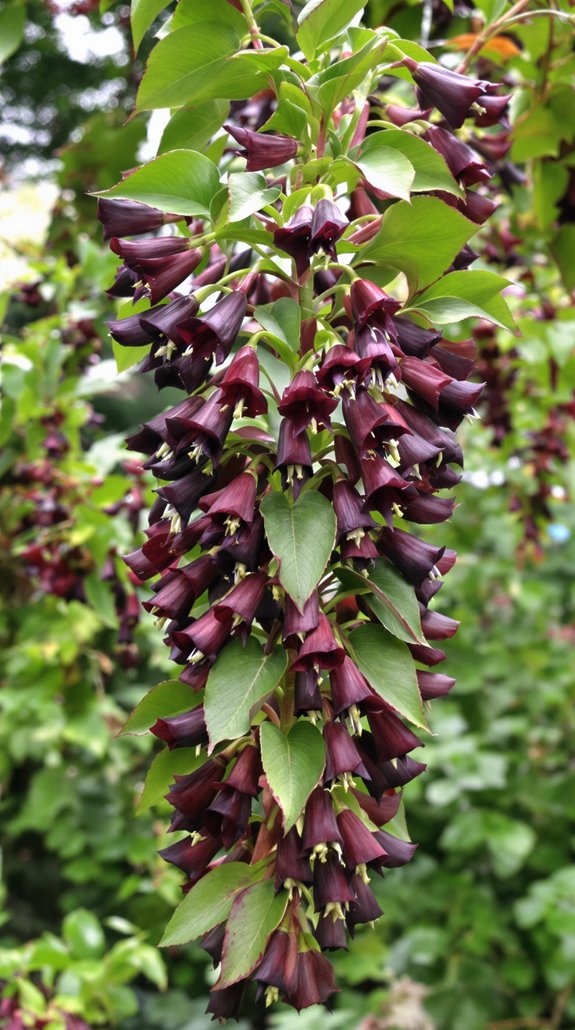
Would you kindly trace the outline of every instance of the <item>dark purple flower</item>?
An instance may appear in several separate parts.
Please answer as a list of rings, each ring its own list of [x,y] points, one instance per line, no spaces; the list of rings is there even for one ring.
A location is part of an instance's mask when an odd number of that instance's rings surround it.
[[[385,704],[374,696],[373,703],[366,702],[366,713],[377,754],[378,761],[383,762],[402,756],[416,748],[422,746],[421,742]]]
[[[347,949],[346,921],[337,909],[332,909],[329,913],[320,915],[317,926],[314,932],[315,937],[323,951],[330,950]]]
[[[226,786],[232,787],[240,792],[254,797],[258,795],[260,789],[258,783],[262,770],[261,762],[258,748],[248,745],[241,751],[230,774],[225,781]]]
[[[480,80],[473,80],[466,76],[445,68],[441,65],[428,62],[417,63],[408,58],[404,62],[411,72],[413,79],[422,91],[428,103],[433,104],[443,115],[453,128],[460,128],[468,115],[471,107],[480,97],[497,89],[498,85]]]
[[[306,805],[302,841],[302,851],[308,854],[312,852],[320,857],[325,857],[328,852],[328,844],[342,844],[342,840],[337,823],[330,793],[321,787],[317,787],[311,794]]]
[[[199,705],[195,708],[182,714],[167,718],[159,718],[151,728],[151,732],[166,743],[170,749],[177,747],[193,747],[206,743],[208,739],[203,705]]]
[[[305,672],[298,672],[295,677],[294,708],[296,714],[300,714],[314,710],[321,711],[323,706],[320,688],[320,677],[312,669]]]
[[[441,333],[436,330],[425,329],[416,324],[407,316],[397,315],[394,320],[398,343],[405,354],[419,358],[424,358],[432,346],[441,339]]]
[[[212,988],[209,1001],[206,1009],[206,1013],[211,1013],[214,1021],[225,1022],[229,1019],[238,1019],[241,1005],[245,988],[245,981],[242,981],[229,987],[218,989]]]
[[[445,160],[453,176],[466,186],[470,186],[481,181],[487,181],[492,177],[477,153],[451,133],[438,126],[431,126],[426,133],[426,139],[441,155]]]
[[[297,987],[298,956],[297,935],[280,930],[276,930],[269,939],[263,959],[253,974],[253,978],[259,983],[277,988],[284,996]]]
[[[143,316],[149,317],[159,312],[164,310],[164,306],[157,306],[151,308],[146,312],[142,314],[131,315],[121,319],[109,320],[105,323],[112,337],[122,346],[134,346],[139,347],[144,346],[152,342],[153,336],[141,325],[141,320]]]
[[[222,772],[222,761],[217,759],[208,759],[200,768],[190,774],[174,776],[175,783],[170,789],[166,797],[169,803],[181,813],[192,820],[199,819],[217,792]]]
[[[344,418],[353,443],[362,458],[365,450],[372,450],[391,441],[396,441],[400,436],[409,431],[404,421],[394,407],[384,403],[377,403],[366,390],[357,390],[355,398],[345,394],[343,400],[343,408]]]
[[[226,486],[215,493],[204,495],[200,503],[201,510],[205,511],[213,518],[217,516],[226,516],[220,520],[226,528],[226,535],[234,535],[242,524],[251,523],[254,517],[257,488],[257,479],[252,473],[246,472],[237,476]]]
[[[353,661],[346,655],[342,664],[330,672],[330,690],[333,709],[335,715],[361,702],[372,693],[370,686]]]
[[[190,249],[191,243],[186,237],[178,236],[147,238],[143,240],[124,240],[113,236],[109,244],[111,250],[122,259],[128,267],[137,269],[138,264],[142,260],[167,257],[182,253]]]
[[[350,297],[352,316],[357,329],[362,329],[367,322],[372,320],[374,316],[383,317],[382,326],[387,327],[385,319],[394,316],[401,306],[400,302],[396,301],[378,286],[367,279],[356,279],[351,286]]]
[[[327,959],[319,951],[310,950],[298,952],[298,967],[297,986],[286,995],[285,1000],[298,1011],[316,1004],[324,1004],[331,995],[338,991],[335,981],[333,968]]]
[[[292,421],[297,434],[301,433],[310,425],[315,432],[320,428],[331,428],[330,415],[338,404],[337,399],[329,396],[320,388],[313,373],[303,370],[298,372],[284,391],[278,407],[279,414]]]
[[[299,142],[291,137],[277,134],[256,132],[248,129],[231,125],[226,123],[224,127],[240,145],[244,150],[237,152],[248,160],[246,168],[248,172],[263,170],[283,164],[295,157],[299,148]]]
[[[354,927],[359,924],[365,924],[376,920],[383,914],[372,890],[364,881],[360,875],[356,874],[352,879],[351,884],[355,894],[354,900],[350,903],[346,919],[349,930],[353,937]]]
[[[337,259],[335,244],[341,237],[349,222],[341,213],[337,205],[326,198],[320,200],[314,208],[311,228],[310,249],[313,254],[323,249],[333,260]]]
[[[178,514],[183,524],[187,523],[205,489],[211,485],[213,478],[208,475],[201,469],[195,468],[194,470],[174,482],[160,488],[159,495],[172,506]]]
[[[310,445],[306,432],[298,433],[293,423],[287,419],[282,419],[280,425],[276,464],[276,468],[281,470],[283,484],[291,486],[296,498],[305,482],[312,475],[312,462]]]
[[[245,834],[251,813],[252,801],[249,795],[228,787],[226,782],[204,813],[204,818],[206,826],[211,833],[221,837],[223,848],[227,850],[241,837]]]
[[[229,640],[233,617],[229,612],[226,621],[218,619],[215,612],[211,609],[182,631],[177,630],[172,633],[172,638],[177,647],[188,654],[198,652],[209,659],[215,659],[222,648]]]
[[[136,201],[111,198],[98,198],[97,217],[102,222],[104,229],[104,239],[108,240],[115,237],[139,235],[153,231],[168,223],[182,220],[182,216],[166,214],[158,209]]]
[[[180,841],[158,852],[162,858],[187,874],[191,886],[203,876],[209,863],[221,848],[221,842],[210,835],[204,830],[199,840],[191,837],[187,837]]]
[[[319,622],[320,611],[318,591],[314,591],[307,600],[301,613],[290,597],[286,594],[283,629],[283,640],[291,647],[291,637],[298,636],[302,639],[308,633],[315,629]]]
[[[313,892],[316,912],[324,909],[326,905],[336,904],[341,905],[353,900],[354,894],[350,886],[349,877],[336,852],[332,850],[315,861],[313,871]]]
[[[369,775],[362,762],[362,758],[353,740],[345,726],[341,723],[335,722],[328,722],[324,725],[323,732],[326,754],[326,763],[324,777],[324,782],[330,782],[340,776],[349,779],[349,774],[356,773],[368,779]]]
[[[436,462],[442,450],[434,443],[416,433],[412,432],[401,437],[397,444],[397,451],[400,461],[400,470],[403,475],[407,475],[412,472],[414,466],[419,466],[425,462]],[[406,492],[401,502],[402,506],[408,504],[411,499],[416,500],[412,489]]]
[[[345,656],[345,652],[342,646],[335,639],[331,623],[324,613],[320,612],[317,627],[309,632],[299,650],[297,658],[290,668],[293,672],[324,669],[330,670],[342,664]]]
[[[392,123],[400,128],[409,123],[416,120],[427,120],[431,110],[431,107],[424,110],[417,108],[409,108],[387,103],[386,108],[386,116]]]
[[[275,885],[277,890],[284,885],[289,890],[298,883],[311,884],[313,879],[308,858],[302,855],[302,841],[296,829],[292,828],[278,843],[277,848],[275,874]]]
[[[369,819],[379,827],[393,819],[399,810],[402,798],[401,793],[394,793],[384,794],[378,802],[372,796],[352,787],[352,792]]]
[[[167,426],[179,450],[188,450],[189,456],[198,462],[204,458],[217,459],[222,449],[233,419],[233,411],[230,406],[223,405],[221,391],[217,389],[190,419],[167,419]],[[212,485],[206,481],[204,489]]]
[[[434,673],[424,670],[417,670],[417,676],[419,689],[423,700],[428,701],[444,696],[451,690],[455,683],[455,679],[446,675],[439,673]]]
[[[489,198],[475,191],[469,189],[465,191],[465,198],[458,201],[458,209],[469,219],[477,224],[481,224],[489,219],[499,205]]]
[[[420,524],[434,524],[442,522],[451,517],[456,501],[452,498],[441,498],[428,494],[420,493],[416,499],[404,505],[404,515],[407,520]]]
[[[422,629],[427,639],[436,640],[450,639],[458,630],[460,623],[456,620],[450,618],[436,611],[427,609],[422,614]]]
[[[215,304],[205,315],[188,317],[178,325],[178,333],[183,342],[190,348],[194,357],[210,358],[215,355],[217,365],[221,364],[229,354],[241,327],[247,308],[246,295],[240,290],[229,294]]]
[[[509,104],[512,98],[511,94],[498,96],[484,94],[478,102],[478,106],[483,109],[483,114],[479,113],[475,114],[475,124],[480,127],[490,127],[505,119]]]
[[[358,866],[364,866],[375,860],[386,856],[385,850],[362,820],[349,809],[343,809],[337,816],[338,825],[343,841],[343,856],[349,870],[356,871]]]
[[[401,504],[401,492],[407,485],[406,481],[399,475],[385,459],[374,454],[361,459],[361,473],[365,491],[365,510],[375,510],[381,513],[391,527],[392,526],[394,505]]]
[[[438,410],[439,400],[443,390],[451,383],[451,377],[447,376],[438,368],[424,360],[408,356],[402,359],[400,367],[401,371],[401,377],[404,383],[436,411]]]
[[[410,534],[398,529],[392,530],[385,528],[381,532],[380,540],[383,551],[409,581],[418,586],[434,569],[445,548],[438,548]]]
[[[259,363],[255,348],[248,345],[238,350],[225,372],[220,384],[223,403],[234,406],[234,417],[241,418],[244,414],[252,418],[267,411],[267,401],[259,387]]]
[[[274,245],[287,254],[295,260],[297,276],[301,277],[309,267],[310,261],[310,246],[313,212],[310,206],[302,206],[288,221],[284,226],[275,228],[273,232]]]
[[[194,315],[198,309],[198,303],[195,297],[179,297],[166,304],[142,313],[139,317],[141,326],[153,341],[164,344],[167,339],[176,344],[180,343],[176,328],[177,324],[185,318]],[[156,356],[160,356],[156,350]]]
[[[376,524],[369,514],[365,511],[364,499],[347,480],[341,479],[334,484],[333,493],[333,504],[337,521],[337,543],[341,543],[343,540],[352,541],[359,545],[368,531],[374,528]]]
[[[337,397],[344,386],[349,386],[354,388],[356,379],[364,376],[367,370],[369,362],[362,360],[356,352],[341,344],[335,344],[326,354],[316,375],[318,383],[324,389],[328,389]]]
[[[383,830],[378,830],[374,835],[386,852],[387,857],[382,860],[382,865],[388,868],[395,868],[408,863],[412,858],[417,848],[417,844],[401,840]]]
[[[141,278],[147,285],[149,289],[151,303],[155,305],[191,275],[202,259],[202,254],[200,250],[187,248],[184,252],[161,257],[148,258],[140,260],[137,266],[137,270]]]
[[[240,623],[244,623],[248,629],[251,624],[263,598],[268,579],[266,572],[255,572],[245,577],[235,586],[219,601],[211,608],[217,620],[229,625],[230,621],[233,628]]]

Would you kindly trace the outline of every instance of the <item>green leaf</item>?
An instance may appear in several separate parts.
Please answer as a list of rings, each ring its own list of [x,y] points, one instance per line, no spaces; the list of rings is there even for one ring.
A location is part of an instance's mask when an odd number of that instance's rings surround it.
[[[370,72],[375,69],[382,59],[387,45],[387,39],[374,35],[359,51],[350,57],[333,63],[329,68],[313,76],[308,82],[306,87],[307,91],[320,105],[326,119],[341,100],[353,92],[363,81]]]
[[[276,894],[273,880],[266,879],[249,887],[235,898],[227,922],[223,948],[221,973],[215,988],[219,989],[233,985],[250,974],[263,955],[270,935],[278,926],[284,915],[288,899],[285,891]]]
[[[26,19],[26,8],[24,4],[12,2],[0,5],[0,64],[4,63],[17,49],[22,41]]]
[[[425,643],[421,627],[419,608],[414,589],[395,568],[391,563],[378,558],[369,573],[369,579],[364,581],[374,589],[373,595],[367,599],[371,608],[388,631],[403,641]]]
[[[121,734],[138,734],[146,732],[158,718],[170,717],[190,710],[200,703],[200,698],[190,687],[178,680],[169,680],[161,683],[152,688],[140,701],[129,716],[122,728]]]
[[[216,165],[203,155],[191,150],[178,150],[165,153],[134,171],[121,182],[108,190],[97,192],[95,196],[114,197],[139,201],[169,213],[209,217],[210,204],[219,187],[219,174]]]
[[[122,373],[132,367],[144,358],[150,352],[150,344],[140,347],[128,347],[122,345],[112,338],[112,348],[116,363],[118,373]]]
[[[309,0],[298,16],[298,30],[296,36],[298,43],[307,59],[312,60],[319,45],[323,48],[328,40],[339,34],[348,27],[355,17],[365,6],[367,0]]]
[[[145,34],[161,11],[170,4],[170,0],[132,0],[131,9],[131,23],[134,51],[137,52]]]
[[[195,23],[171,33],[159,42],[151,53],[137,96],[137,110],[144,110],[168,107],[182,107],[192,102],[197,105],[211,99],[241,100],[267,85],[267,76],[278,68],[288,54],[286,46],[265,50],[237,52],[240,42],[239,35],[227,25],[207,22],[201,24],[201,32]]]
[[[284,832],[288,832],[298,819],[310,793],[319,783],[325,764],[325,753],[322,735],[310,722],[300,721],[295,724],[286,736],[280,729],[268,722],[263,723],[260,728],[260,738],[263,767],[271,790],[283,813],[284,819]]]
[[[269,493],[264,499],[261,507],[267,539],[272,552],[280,561],[279,577],[282,585],[301,613],[307,600],[319,582],[335,544],[336,520],[333,508],[327,499],[317,492],[309,490],[300,496],[293,506],[284,493]]]
[[[372,242],[362,249],[362,258],[404,273],[408,280],[412,293],[422,289],[439,277],[452,262],[463,246],[477,231],[477,226],[455,210],[437,198],[427,197],[413,197],[411,205],[402,200],[394,204],[385,212],[379,232]]]
[[[97,572],[91,572],[84,580],[84,588],[87,600],[90,605],[97,614],[105,626],[114,629],[118,628],[118,619],[114,594],[111,585],[107,582],[101,579]]]
[[[290,82],[282,81],[280,85],[278,104],[274,112],[265,124],[261,127],[261,131],[274,130],[299,139],[306,134],[308,128],[313,119],[312,109],[309,99],[302,89]]]
[[[355,161],[356,166],[360,169],[366,181],[372,186],[394,197],[398,197],[409,201],[410,192],[415,176],[415,170],[407,158],[397,150],[381,146],[366,151],[362,156]]]
[[[508,280],[490,271],[467,270],[448,273],[415,299],[409,308],[423,313],[433,322],[442,325],[459,321],[471,317],[483,318],[510,331],[514,330],[514,319],[505,301],[500,295],[501,291],[510,284]]]
[[[178,0],[170,25],[170,30],[174,32],[184,27],[201,24],[203,30],[205,23],[224,25],[236,33],[238,40],[246,33],[246,23],[242,13],[226,0]]]
[[[254,316],[262,327],[272,333],[288,346],[296,354],[300,348],[301,310],[297,302],[290,298],[281,298],[271,304],[261,305],[255,309]]]
[[[540,105],[534,107],[530,106],[526,114],[519,117],[513,127],[512,135],[513,143],[510,153],[510,160],[520,163],[540,157],[547,156],[558,157],[561,140],[564,136],[564,131],[550,108]]]
[[[360,627],[351,634],[349,639],[354,652],[353,657],[360,670],[373,688],[389,705],[415,725],[422,728],[427,728],[413,659],[406,645],[386,631],[382,626],[366,625]]]
[[[198,151],[202,151],[209,142],[214,134],[221,128],[229,112],[229,104],[224,100],[211,100],[197,106],[176,111],[164,129],[159,149],[160,153],[176,149],[188,149]]]
[[[280,187],[266,187],[266,181],[265,176],[257,172],[241,172],[239,173],[230,173],[228,181],[228,194],[229,198],[228,221],[233,222],[241,221],[275,201],[281,193]]]
[[[575,225],[571,224],[566,224],[561,226],[559,230],[554,237],[550,245],[551,253],[558,267],[565,289],[570,292],[575,290],[575,263],[572,256],[575,252]]]
[[[237,862],[231,862],[216,867],[208,872],[199,882],[194,885],[178,906],[168,924],[159,945],[163,947],[183,944],[196,939],[226,920],[238,894],[262,876],[261,864],[249,865]]]
[[[157,755],[148,770],[143,791],[137,806],[138,813],[142,812],[159,802],[166,792],[173,780],[175,774],[182,775],[190,773],[204,763],[205,755],[196,755],[196,748],[179,748],[172,750],[166,748]]]
[[[274,690],[286,669],[287,654],[278,647],[270,655],[266,655],[260,643],[251,635],[244,648],[240,640],[234,640],[220,654],[208,677],[205,692],[205,715],[211,747],[223,740],[235,740],[248,731],[253,715]]]
[[[366,138],[358,150],[362,159],[383,148],[400,152],[408,160],[415,170],[415,176],[411,188],[412,192],[429,192],[433,190],[441,190],[459,196],[463,196],[463,192],[452,175],[443,157],[426,141],[406,130],[391,129],[374,133]]]
[[[78,909],[71,912],[64,918],[62,926],[62,935],[70,950],[75,958],[83,959],[98,958],[103,954],[105,947],[105,937],[100,922],[93,913],[84,909]]]

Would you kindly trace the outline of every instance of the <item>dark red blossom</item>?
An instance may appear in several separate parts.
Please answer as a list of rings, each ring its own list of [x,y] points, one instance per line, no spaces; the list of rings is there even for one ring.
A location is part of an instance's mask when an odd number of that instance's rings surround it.
[[[251,130],[226,123],[224,127],[243,148],[239,153],[247,159],[246,167],[248,172],[258,171],[277,166],[290,160],[297,154],[299,147],[298,141],[288,136],[268,133],[255,132]]]

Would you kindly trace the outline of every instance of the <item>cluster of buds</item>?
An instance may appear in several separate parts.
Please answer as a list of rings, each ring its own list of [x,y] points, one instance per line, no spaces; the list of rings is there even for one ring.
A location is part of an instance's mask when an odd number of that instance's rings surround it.
[[[386,568],[412,592],[423,634],[401,648],[412,653],[420,705],[449,692],[454,680],[435,669],[446,657],[440,645],[459,625],[431,605],[456,554],[421,537],[417,528],[449,520],[464,458],[454,433],[464,418],[473,418],[483,384],[474,381],[474,342],[452,343],[429,323],[413,319],[400,301],[380,287],[361,263],[361,246],[379,225],[381,194],[366,180],[345,199],[321,183],[284,220],[280,201],[273,220],[265,210],[257,216],[269,235],[269,253],[292,265],[289,273],[251,252],[249,241],[224,252],[199,222],[188,221],[185,238],[163,228],[179,219],[133,200],[100,198],[99,215],[113,251],[123,259],[112,292],[118,296],[149,297],[151,308],[108,323],[112,337],[123,346],[150,347],[138,369],[153,373],[158,388],[176,387],[186,394],[181,401],[143,424],[127,441],[158,481],[143,545],[124,558],[139,581],[154,580],[145,609],[155,616],[190,694],[189,710],[158,718],[151,731],[171,749],[194,748],[206,761],[174,779],[166,796],[174,811],[170,829],[185,834],[161,854],[186,875],[185,894],[227,862],[261,867],[282,900],[281,912],[250,969],[231,983],[219,977],[207,1010],[220,1019],[236,1016],[249,981],[269,1003],[279,998],[299,1009],[325,1001],[337,990],[326,951],[346,947],[349,935],[381,915],[372,880],[411,859],[416,846],[401,836],[396,819],[404,786],[426,768],[413,754],[423,742],[361,668],[350,639],[355,629],[379,624],[367,590],[375,566]],[[495,95],[496,86],[405,59],[427,110],[386,107],[395,125],[427,119],[426,141],[441,153],[465,196],[438,195],[478,224],[490,215],[494,203],[472,188],[491,177],[480,155],[451,133],[469,114],[488,127],[504,117],[509,98]],[[204,691],[227,648],[257,640],[266,656],[283,649],[287,659],[283,679],[250,713],[251,726],[241,737],[214,741],[209,732]],[[335,542],[324,571],[304,601],[291,595],[284,582],[282,558],[269,539],[265,508],[271,496],[283,492],[292,511],[313,490],[332,506]],[[294,726],[313,725],[322,743],[321,771],[287,830],[283,802],[270,780],[262,740],[267,722],[287,737]],[[301,301],[303,318],[298,351],[285,389],[273,382],[260,349],[282,356],[258,315],[259,306],[283,297]],[[236,107],[228,131],[253,172],[297,163],[300,144],[288,136],[256,131]],[[203,947],[224,971],[231,942],[222,920],[202,938]],[[338,251],[344,235],[360,250],[356,262],[344,267]],[[340,570],[360,584],[355,595],[337,585]],[[476,255],[465,247],[453,267],[466,268]],[[366,132],[369,104],[353,141],[359,146]],[[433,106],[445,121],[433,121]]]

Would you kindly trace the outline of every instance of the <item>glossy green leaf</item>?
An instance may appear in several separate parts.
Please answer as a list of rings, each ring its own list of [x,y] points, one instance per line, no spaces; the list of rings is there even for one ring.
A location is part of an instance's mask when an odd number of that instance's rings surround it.
[[[409,200],[410,192],[415,176],[415,172],[411,162],[399,151],[381,146],[367,151],[354,162],[362,173],[367,183],[393,197]]]
[[[228,181],[228,194],[229,198],[228,219],[231,223],[241,221],[275,201],[281,192],[279,186],[267,187],[265,176],[258,172],[230,173]]]
[[[280,298],[275,302],[257,307],[254,313],[255,318],[263,328],[272,333],[286,344],[296,354],[300,348],[301,310],[298,304],[292,298]]]
[[[138,50],[144,36],[157,17],[169,4],[171,0],[132,0],[131,9],[131,25],[134,51]]]
[[[26,16],[26,8],[24,4],[12,2],[0,5],[0,65],[5,61],[16,51],[23,39]]]
[[[426,728],[426,724],[416,674],[414,661],[406,645],[388,632],[381,626],[367,624],[354,631],[349,638],[354,652],[352,657],[374,690],[396,711],[418,727]]]
[[[368,585],[374,590],[368,599],[368,603],[383,625],[389,632],[403,641],[424,643],[425,639],[422,632],[418,602],[413,588],[395,568],[391,563],[377,558],[373,568],[369,569]]]
[[[95,196],[114,197],[136,200],[173,214],[208,216],[211,202],[219,187],[219,174],[216,166],[206,156],[191,150],[176,150],[164,154],[139,168],[111,189],[98,192]]]
[[[181,776],[192,772],[205,762],[205,755],[196,755],[196,748],[179,748],[172,750],[166,748],[157,754],[148,771],[145,782],[143,791],[138,803],[137,811],[142,812],[158,803],[167,792],[176,774]]]
[[[414,197],[411,204],[400,200],[385,212],[379,232],[372,242],[362,249],[362,258],[404,273],[408,280],[412,293],[422,289],[440,276],[452,262],[463,246],[477,232],[477,226],[440,200],[432,197]]]
[[[286,736],[280,729],[268,722],[264,722],[260,728],[260,738],[263,768],[271,790],[282,811],[284,819],[284,832],[288,831],[298,819],[309,795],[319,782],[325,765],[325,752],[323,738],[318,729],[309,722],[300,721],[294,725]]]
[[[500,295],[502,290],[510,284],[508,280],[492,272],[469,269],[451,272],[444,276],[413,301],[411,308],[426,315],[431,321],[441,325],[447,324],[471,317],[479,317],[512,331],[514,327],[513,317],[504,299]]]
[[[134,734],[145,733],[157,719],[176,715],[194,708],[200,701],[198,694],[185,684],[177,680],[167,680],[150,689],[136,706],[126,721],[122,729],[121,734]]]
[[[103,624],[113,629],[117,629],[118,625],[118,614],[117,616],[115,597],[111,585],[107,581],[103,580],[97,572],[92,572],[84,580],[84,588],[88,602],[101,619]]]
[[[202,26],[201,32],[206,23],[223,25],[237,34],[238,42],[245,33],[246,25],[242,12],[226,0],[178,0],[171,22],[170,27],[172,32],[191,25]]]
[[[211,99],[241,100],[266,85],[266,76],[278,68],[287,55],[287,48],[238,52],[239,42],[238,34],[227,26],[214,23],[203,23],[199,32],[197,25],[191,25],[173,32],[160,41],[152,52],[138,92],[137,109],[142,110],[170,107],[181,107],[192,102],[197,105]]]
[[[262,132],[270,130],[282,133],[299,139],[306,134],[307,129],[313,118],[312,109],[309,99],[302,89],[290,82],[282,81],[280,85],[279,97],[276,109],[262,128]]]
[[[415,175],[411,188],[412,192],[429,192],[433,190],[439,190],[463,197],[463,192],[452,175],[443,157],[425,140],[404,129],[390,129],[369,135],[355,153],[359,153],[362,161],[369,155],[372,162],[376,159],[371,156],[382,148],[399,152],[408,160],[415,170]]]
[[[230,105],[224,100],[211,100],[197,106],[178,110],[172,116],[163,133],[159,149],[160,153],[177,149],[186,149],[202,151],[212,137],[222,126],[228,115]]]
[[[249,728],[252,717],[277,686],[286,668],[287,658],[285,651],[279,648],[266,656],[260,643],[252,635],[244,647],[238,638],[231,642],[220,654],[208,677],[205,692],[205,715],[211,747],[223,740],[234,740],[246,733]]]
[[[85,909],[81,908],[71,912],[64,918],[62,926],[62,935],[75,959],[91,959],[100,957],[103,953],[105,948],[105,937],[100,922],[93,913]]]
[[[217,985],[217,989],[228,987],[249,976],[263,955],[270,935],[276,929],[283,917],[287,903],[287,891],[276,893],[273,879],[266,879],[247,888],[235,898],[227,921],[222,956],[221,972]]]
[[[375,69],[382,60],[388,41],[375,35],[358,51],[350,57],[333,63],[329,68],[313,76],[308,82],[306,88],[311,97],[320,105],[325,117],[329,116],[338,103],[351,93],[360,85],[369,73]]]
[[[280,582],[300,611],[320,580],[335,543],[336,520],[333,508],[327,499],[317,492],[311,490],[301,494],[295,503],[291,504],[287,496],[281,493],[270,493],[265,497],[261,507],[266,534],[271,551],[280,562],[279,575]]]
[[[327,41],[340,33],[350,25],[354,18],[365,6],[367,0],[309,0],[298,16],[298,23],[297,40],[304,54],[309,60],[313,59],[318,46],[324,46]]]
[[[163,947],[183,944],[196,939],[226,920],[237,896],[249,886],[261,878],[262,870],[260,864],[252,865],[236,862],[230,862],[212,869],[193,886],[178,906],[168,924],[159,945]]]

